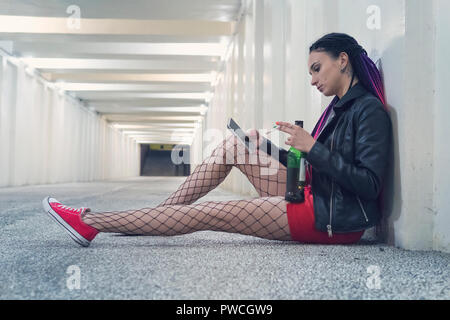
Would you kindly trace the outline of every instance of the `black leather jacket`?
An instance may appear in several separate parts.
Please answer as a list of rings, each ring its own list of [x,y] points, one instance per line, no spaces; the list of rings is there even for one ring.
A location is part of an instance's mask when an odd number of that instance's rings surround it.
[[[379,100],[358,82],[337,102],[327,124],[318,137],[316,142],[306,157],[307,162],[312,168],[311,188],[314,200],[315,226],[317,230],[327,231],[330,236],[334,233],[354,232],[366,229],[377,224],[381,216],[377,201],[383,182],[388,163],[392,133],[390,117]]]

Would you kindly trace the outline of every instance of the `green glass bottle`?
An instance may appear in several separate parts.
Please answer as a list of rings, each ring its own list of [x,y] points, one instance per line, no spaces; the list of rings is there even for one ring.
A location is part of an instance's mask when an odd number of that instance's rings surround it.
[[[287,161],[287,177],[285,199],[286,201],[294,203],[300,203],[304,201],[305,172],[304,163],[304,154],[300,151],[292,147],[288,150]],[[297,125],[303,128],[303,121],[295,121],[295,125]]]

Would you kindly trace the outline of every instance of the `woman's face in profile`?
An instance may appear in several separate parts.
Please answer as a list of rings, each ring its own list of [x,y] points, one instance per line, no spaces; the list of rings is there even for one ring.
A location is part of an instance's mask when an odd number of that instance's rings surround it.
[[[339,63],[339,59],[334,59],[324,52],[312,51],[309,56],[308,63],[308,69],[311,76],[312,76],[311,83],[312,86],[316,86],[318,90],[326,96],[336,95],[342,81],[342,74],[340,71]]]

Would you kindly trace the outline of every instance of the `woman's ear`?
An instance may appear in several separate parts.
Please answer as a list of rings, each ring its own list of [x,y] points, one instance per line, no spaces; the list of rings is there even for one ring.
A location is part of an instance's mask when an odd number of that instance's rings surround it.
[[[341,52],[339,56],[340,66],[340,71],[341,73],[345,73],[348,67],[348,64],[349,58],[346,52]]]

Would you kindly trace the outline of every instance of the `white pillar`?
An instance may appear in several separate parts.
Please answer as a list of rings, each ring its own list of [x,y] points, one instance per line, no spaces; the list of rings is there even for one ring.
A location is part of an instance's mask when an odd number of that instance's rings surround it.
[[[434,129],[434,154],[433,159],[434,185],[431,191],[434,195],[434,203],[432,215],[434,220],[433,241],[433,249],[450,252],[450,176],[449,164],[450,162],[450,153],[448,139],[450,135],[450,110],[449,106],[450,96],[450,91],[448,88],[450,81],[450,65],[448,60],[450,56],[450,23],[448,19],[448,14],[450,11],[450,2],[445,0],[438,0],[436,6],[436,36],[435,59],[436,70],[435,79],[435,96]],[[425,104],[424,108],[428,108]]]

